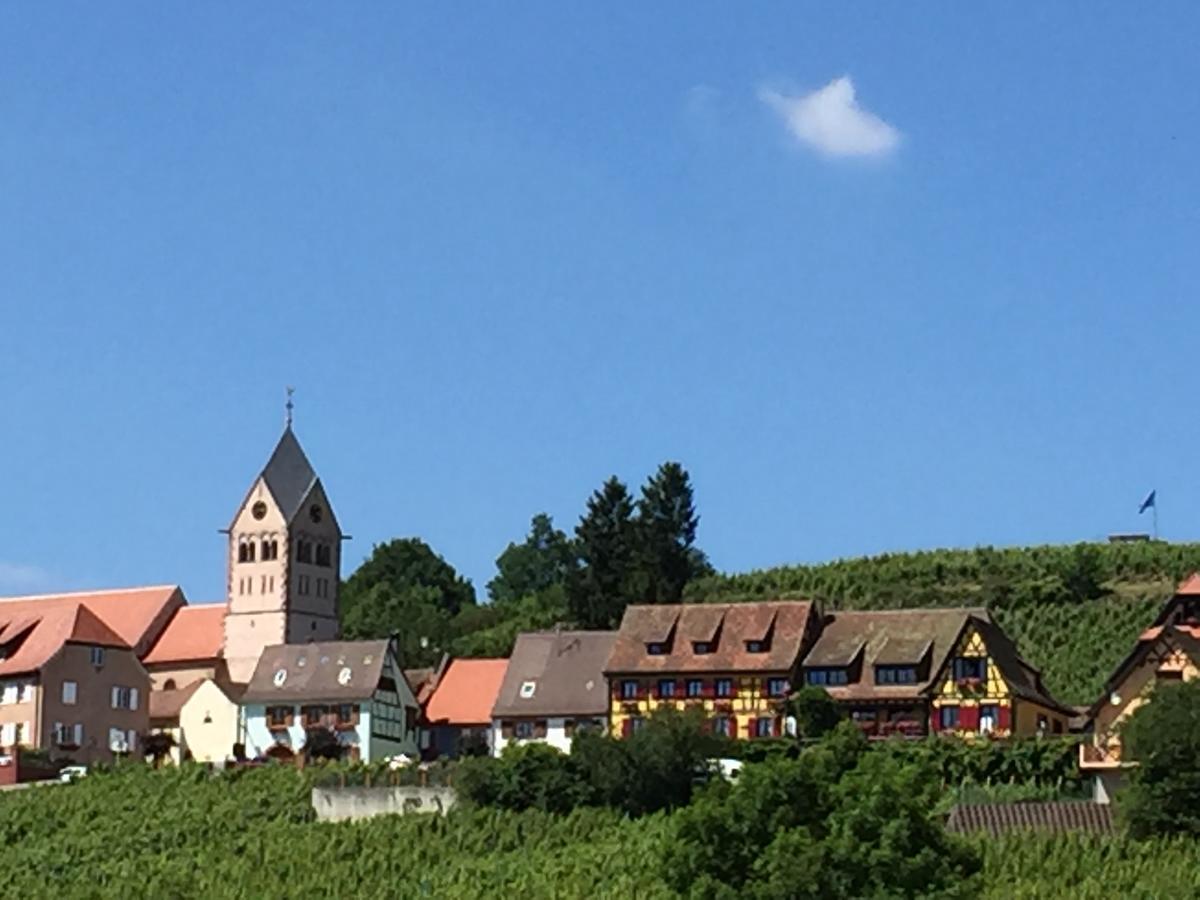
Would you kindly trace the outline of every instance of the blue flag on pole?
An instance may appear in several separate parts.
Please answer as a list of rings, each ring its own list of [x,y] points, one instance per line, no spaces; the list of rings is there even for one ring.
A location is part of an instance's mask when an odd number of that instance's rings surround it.
[[[1152,490],[1141,504],[1138,511],[1139,515],[1145,512],[1149,508],[1153,507],[1156,508],[1156,490]]]

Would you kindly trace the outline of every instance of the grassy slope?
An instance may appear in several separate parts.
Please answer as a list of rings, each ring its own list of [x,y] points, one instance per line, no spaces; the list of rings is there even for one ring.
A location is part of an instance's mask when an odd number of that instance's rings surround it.
[[[830,609],[986,605],[1019,645],[1027,660],[1042,670],[1048,688],[1064,703],[1086,704],[1095,700],[1112,669],[1129,652],[1139,632],[1151,621],[1180,579],[1200,568],[1200,544],[1154,544],[1089,544],[1021,548],[927,551],[844,560],[816,565],[782,567],[745,574],[717,576],[689,584],[688,599],[709,601],[753,599],[774,596],[804,596],[820,600]]]

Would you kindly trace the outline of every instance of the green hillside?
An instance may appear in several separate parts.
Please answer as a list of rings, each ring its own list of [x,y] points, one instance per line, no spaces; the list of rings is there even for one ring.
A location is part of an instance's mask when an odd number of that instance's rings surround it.
[[[827,609],[895,608],[984,605],[1018,643],[1026,659],[1042,671],[1048,688],[1063,702],[1082,705],[1096,700],[1105,680],[1183,577],[1200,569],[1200,544],[1145,543],[1089,544],[996,549],[942,550],[890,554],[811,565],[788,566],[736,575],[718,575],[692,582],[686,591],[688,600],[713,602],[781,596],[804,596],[822,601]]]

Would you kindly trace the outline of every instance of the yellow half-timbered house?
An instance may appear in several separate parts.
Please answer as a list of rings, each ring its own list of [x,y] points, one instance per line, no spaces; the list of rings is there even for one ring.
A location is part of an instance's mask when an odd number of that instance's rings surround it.
[[[1139,708],[1152,700],[1155,689],[1160,685],[1200,679],[1200,575],[1194,575],[1181,584],[1155,620],[1139,637],[1134,647],[1109,678],[1101,695],[1088,711],[1090,738],[1080,745],[1080,770],[1094,777],[1094,799],[1107,803],[1123,783],[1125,770],[1136,763],[1124,750],[1120,727]]]
[[[762,738],[778,736],[783,732],[783,704],[792,691],[801,657],[816,636],[816,616],[812,604],[795,600],[728,604],[635,605],[627,607],[605,671],[610,691],[610,729],[614,735],[627,736],[637,730],[656,709],[696,707],[703,709],[714,731],[735,738]]]
[[[821,635],[802,663],[805,682],[823,687],[846,708],[851,718],[870,736],[919,735],[931,732],[999,736],[1065,733],[1072,711],[1058,703],[1045,689],[1038,671],[1020,657],[1013,643],[983,608],[835,612],[821,621]]]

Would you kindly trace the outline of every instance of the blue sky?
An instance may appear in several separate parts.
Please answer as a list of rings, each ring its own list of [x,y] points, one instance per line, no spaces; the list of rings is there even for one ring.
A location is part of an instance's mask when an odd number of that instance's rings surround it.
[[[390,536],[419,535],[483,588],[498,552],[543,509],[571,528],[590,492],[612,473],[637,485],[665,458],[683,461],[696,482],[703,548],[727,571],[912,548],[1075,541],[1150,525],[1135,507],[1156,486],[1165,537],[1197,538],[1188,509],[1200,508],[1193,442],[1200,130],[1195,4],[1061,3],[1030,9],[941,3],[916,16],[899,5],[756,4],[753,16],[719,4],[518,5],[494,2],[459,9],[279,4],[10,4],[0,10],[0,493],[4,506],[0,592],[178,582],[195,602],[224,595],[222,528],[279,436],[285,384],[297,385],[297,429],[349,534],[348,568]]]

